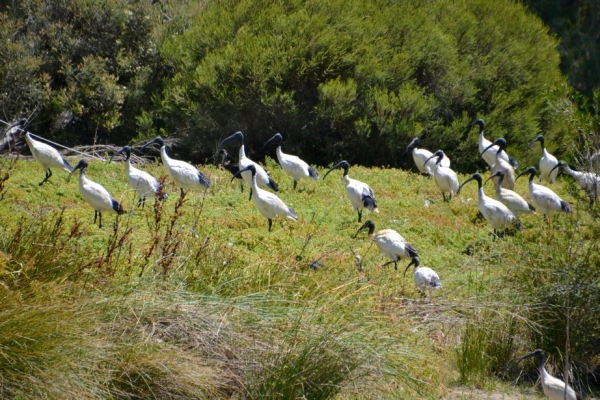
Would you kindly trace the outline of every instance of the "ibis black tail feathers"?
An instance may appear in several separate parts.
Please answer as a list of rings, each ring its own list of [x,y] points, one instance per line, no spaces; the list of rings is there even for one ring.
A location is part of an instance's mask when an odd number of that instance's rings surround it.
[[[378,212],[377,205],[377,204],[374,198],[369,195],[363,195],[362,200],[363,206],[372,212]]]
[[[509,163],[515,170],[518,169],[518,162],[516,160],[509,156]]]
[[[276,192],[279,190],[278,187],[277,183],[274,180],[269,177],[269,178],[267,186],[271,189]]]
[[[62,158],[62,161],[65,168],[71,173],[73,172],[73,168],[66,159]]]

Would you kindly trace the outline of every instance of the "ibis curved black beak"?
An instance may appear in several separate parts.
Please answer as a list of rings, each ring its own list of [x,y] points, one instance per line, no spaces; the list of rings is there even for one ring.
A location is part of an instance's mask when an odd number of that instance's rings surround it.
[[[83,172],[88,167],[88,163],[83,159],[81,159],[78,163],[72,170],[69,174],[68,179],[69,182],[71,178],[71,177],[73,174],[77,169],[81,169]]]
[[[550,175],[553,171],[561,166],[563,166],[566,164],[562,162],[559,162],[558,164],[553,167],[550,171],[548,175]]]
[[[123,153],[126,153],[126,161],[130,158],[131,150],[132,149],[128,146],[125,146],[116,152],[110,157],[109,162],[110,163],[111,163],[113,158]]]
[[[474,177],[471,177],[469,178],[460,185],[458,191],[457,190],[457,195],[461,193],[460,192],[463,186],[467,183],[475,179]]]
[[[417,257],[413,257],[411,261],[406,268],[403,275],[405,278],[406,273],[411,266],[414,265],[416,269],[419,265],[419,258]]]
[[[221,148],[224,144],[234,140],[237,140],[241,142],[241,145],[244,145],[244,136],[242,132],[240,130],[232,135],[224,139],[218,144],[218,148]]]
[[[528,148],[529,150],[538,140],[542,145],[543,148],[544,146],[544,137],[541,135],[539,135],[533,140],[529,143]]]
[[[355,239],[360,232],[368,227],[369,229],[369,236],[373,234],[375,226],[374,222],[371,220],[367,220],[358,230],[354,236],[351,238]]]
[[[264,144],[263,149],[263,150],[267,148],[268,145],[272,143],[276,143],[277,145],[281,145],[283,141],[283,138],[281,134],[279,133],[277,133]]]
[[[242,175],[240,174],[246,171],[252,171],[253,175],[255,174],[256,170],[254,166],[253,165],[249,165],[249,166],[241,170],[240,170],[234,174],[231,180],[231,182],[236,178],[237,178]]]
[[[424,169],[429,160],[433,159],[434,157],[438,157],[438,155],[434,153],[434,154],[427,159],[423,165]]]
[[[414,138],[411,142],[407,147],[403,155],[405,155],[414,148],[418,145],[419,141],[419,139],[418,138]]]
[[[326,176],[332,171],[336,169],[342,168],[346,169],[346,173],[349,166],[349,165],[347,161],[343,160],[329,169],[326,173],[323,178],[323,180],[325,180]]]
[[[515,178],[515,181],[519,179],[522,176],[530,174],[530,181],[534,177],[537,171],[535,168],[536,167],[530,167],[524,171]]]
[[[490,180],[495,177],[499,177],[504,175],[505,174],[501,171],[498,171],[492,175],[487,179],[486,180],[484,183],[484,184],[488,182]]]
[[[140,149],[141,153],[142,152],[148,147],[154,144],[159,144],[160,147],[164,146],[164,142],[162,138],[160,137],[158,137],[149,142]]]

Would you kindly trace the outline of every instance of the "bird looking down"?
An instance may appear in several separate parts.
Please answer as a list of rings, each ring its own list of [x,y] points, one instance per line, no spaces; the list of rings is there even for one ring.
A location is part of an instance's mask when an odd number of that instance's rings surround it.
[[[368,228],[368,235],[371,240],[375,242],[381,253],[385,256],[393,260],[382,265],[385,266],[393,262],[396,270],[397,270],[397,262],[405,258],[412,259],[418,256],[418,252],[416,248],[410,244],[397,232],[395,230],[389,229],[380,230],[374,234],[375,225],[372,220],[367,220],[359,229],[356,233],[353,238],[356,238],[361,231]]]
[[[263,149],[265,149],[271,144],[275,144],[277,157],[282,168],[294,181],[293,189],[296,190],[298,181],[304,178],[310,178],[314,180],[319,180],[319,175],[316,170],[303,161],[299,157],[283,153],[281,149],[281,146],[283,142],[283,138],[281,134],[277,133],[265,143]]]
[[[538,357],[540,376],[543,392],[551,400],[562,400],[566,398],[568,400],[582,400],[582,397],[573,390],[570,386],[567,388],[564,382],[550,375],[546,370],[544,365],[546,357],[542,349],[537,349],[516,361],[518,362],[531,357]]]
[[[233,161],[226,162],[228,155],[227,151],[224,149],[219,149],[219,154],[223,156],[222,157],[221,164],[223,168],[227,170],[234,176],[236,176],[236,175],[239,170],[239,164],[237,163],[233,163]],[[243,179],[241,175],[239,175],[235,178],[239,181],[240,185],[241,192],[243,192]]]
[[[600,183],[600,179],[599,174],[590,172],[584,172],[576,171],[574,168],[563,161],[561,161],[552,169],[558,169],[559,167],[563,167],[564,172],[573,177],[581,189],[586,192],[590,199],[590,203],[592,206],[597,199],[599,193]]]
[[[406,268],[404,272],[404,277],[411,265],[414,265],[414,281],[417,287],[424,297],[426,297],[426,292],[429,291],[429,297],[432,298],[432,291],[442,288],[442,283],[438,275],[435,271],[428,267],[420,267],[420,262],[419,258],[415,256]]]
[[[502,188],[502,182],[504,178],[504,173],[501,171],[497,171],[485,181],[485,183],[494,177],[498,177],[496,184],[495,182],[496,199],[505,205],[516,215],[526,213],[536,213],[535,207],[524,200],[520,195],[513,191],[508,189]]]

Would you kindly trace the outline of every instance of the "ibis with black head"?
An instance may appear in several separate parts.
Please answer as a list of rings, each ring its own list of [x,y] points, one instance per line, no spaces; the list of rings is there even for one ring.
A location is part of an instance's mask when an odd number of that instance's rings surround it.
[[[319,175],[317,171],[302,160],[296,156],[283,153],[281,149],[283,138],[281,134],[277,133],[265,143],[263,149],[265,149],[271,144],[277,145],[276,150],[277,157],[282,168],[294,181],[293,189],[296,190],[298,181],[304,178],[309,178],[315,180],[319,180]]]
[[[444,158],[444,153],[442,150],[438,150],[427,159],[426,162],[436,157],[437,157],[434,170],[434,179],[443,196],[443,201],[448,201],[458,192],[459,187],[459,183],[457,175],[453,170],[448,167],[442,167],[441,162]],[[448,200],[446,200],[445,193],[449,193]]]
[[[490,170],[492,174],[494,174],[499,171],[503,171],[504,177],[502,183],[502,187],[514,191],[515,187],[515,172],[513,166],[508,162],[504,160],[501,156],[505,151],[507,144],[504,138],[498,139],[483,151],[482,156],[489,150],[494,148],[495,145],[497,149],[495,156],[495,163],[491,166]],[[500,179],[498,178],[496,181]]]
[[[574,178],[580,188],[586,192],[590,199],[590,203],[592,206],[597,199],[599,194],[600,182],[600,178],[597,173],[585,172],[578,171],[564,161],[560,161],[553,169],[557,169],[562,166],[564,172]]]
[[[502,182],[504,178],[504,174],[502,171],[498,171],[488,178],[485,183],[495,177],[499,177],[495,184],[496,199],[505,205],[516,215],[530,213],[536,213],[535,207],[529,203],[517,193],[511,190],[502,187]]]
[[[479,153],[484,160],[490,168],[496,163],[495,155],[496,156],[498,148],[491,142],[484,137],[485,123],[483,119],[479,119],[467,125],[467,128],[470,128],[471,126],[478,125],[480,130],[479,133]],[[518,163],[511,157],[505,152],[500,154],[500,157],[511,165],[514,169],[518,169]],[[483,153],[488,146],[492,145],[492,151],[488,153]]]
[[[431,176],[435,168],[435,160],[430,160],[432,153],[425,149],[416,147],[420,144],[419,138],[415,137],[408,146],[404,154],[407,154],[410,150],[412,153],[413,159],[417,167],[421,173]],[[441,162],[441,166],[444,167],[449,168],[451,163],[449,158],[445,154]]]
[[[530,143],[528,147],[531,148],[536,142],[540,142],[542,150],[542,156],[539,162],[540,176],[540,181],[544,180],[545,181],[550,184],[553,184],[557,177],[559,171],[554,169],[558,164],[557,158],[548,152],[545,146],[545,140],[543,135],[539,135],[532,141]]]
[[[221,149],[220,148],[219,153],[222,157],[221,164],[223,168],[227,170],[234,176],[236,176],[236,175],[239,170],[239,164],[232,161],[231,160],[227,161],[228,154],[226,150],[225,149]],[[243,192],[243,179],[241,175],[238,175],[235,179],[239,181],[240,185],[241,192]]]
[[[539,364],[539,368],[542,387],[544,394],[551,400],[582,400],[582,397],[574,391],[571,387],[567,387],[564,382],[550,375],[545,368],[544,364],[546,359],[545,354],[542,349],[536,349],[531,353],[519,359],[518,362],[531,357],[537,357]]]
[[[544,218],[548,223],[550,222],[549,213],[556,212],[564,212],[569,214],[572,213],[572,209],[569,204],[560,198],[555,192],[548,188],[534,183],[534,178],[536,174],[537,170],[532,166],[519,175],[517,179],[522,176],[529,175],[529,189],[532,200],[537,208],[544,214]]]
[[[397,232],[391,229],[386,229],[380,230],[374,233],[375,225],[372,220],[368,220],[362,225],[356,233],[353,238],[356,238],[361,231],[368,228],[368,236],[377,246],[382,254],[387,257],[392,259],[392,261],[385,263],[383,266],[393,263],[396,270],[397,270],[397,263],[403,259],[413,259],[418,256],[418,252],[416,248],[409,243]]]
[[[431,299],[433,291],[440,289],[442,287],[442,283],[438,275],[435,271],[428,267],[420,267],[420,261],[418,257],[413,257],[411,262],[406,268],[404,272],[404,277],[410,266],[414,265],[414,281],[417,287],[421,293],[425,296],[427,291],[429,292],[429,296]]]

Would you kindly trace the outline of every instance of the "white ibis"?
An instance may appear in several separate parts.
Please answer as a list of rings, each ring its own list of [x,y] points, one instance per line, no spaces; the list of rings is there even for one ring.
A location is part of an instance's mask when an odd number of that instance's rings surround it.
[[[125,153],[126,157],[125,162],[125,167],[129,184],[137,193],[139,197],[138,204],[138,208],[141,204],[144,208],[146,197],[150,195],[154,196],[161,200],[168,198],[167,194],[162,192],[163,187],[153,176],[146,172],[135,168],[131,163],[131,148],[128,146],[124,146],[123,148],[113,154],[109,162],[116,156]]]
[[[548,188],[534,183],[533,181],[537,171],[536,171],[535,167],[530,167],[516,178],[529,174],[530,175],[529,184],[530,195],[535,205],[541,210],[544,215],[544,219],[549,223],[549,212],[561,212],[572,213],[572,208],[554,192]]]
[[[283,153],[281,149],[281,145],[283,142],[283,138],[281,134],[277,133],[265,143],[263,149],[267,148],[269,144],[274,143],[276,146],[276,153],[280,164],[282,168],[294,181],[293,189],[296,189],[298,181],[304,178],[310,178],[314,180],[319,180],[319,175],[316,170],[303,161],[299,157]]]
[[[434,176],[436,183],[438,187],[441,191],[443,196],[444,201],[446,201],[445,193],[448,192],[449,194],[448,202],[458,191],[459,187],[459,182],[456,173],[451,169],[447,167],[443,167],[441,164],[441,160],[444,158],[444,154],[442,150],[438,150],[431,156],[425,161],[427,162],[435,157],[438,158],[435,164],[434,172]]]
[[[494,230],[494,240],[497,235],[499,230],[505,230],[516,222],[519,229],[521,224],[515,216],[504,204],[485,195],[483,188],[481,175],[479,173],[475,173],[460,186],[459,191],[467,183],[473,180],[478,181],[478,209],[484,217],[492,226]]]
[[[590,198],[590,202],[593,206],[593,204],[597,198],[599,193],[600,183],[600,177],[596,173],[576,171],[564,161],[560,161],[554,168],[555,170],[562,166],[565,173],[566,173],[574,178],[580,188],[586,192]]]
[[[580,400],[583,398],[570,387],[566,387],[564,382],[550,375],[546,370],[544,365],[545,363],[545,355],[542,349],[537,349],[516,361],[520,361],[532,357],[537,357],[539,362],[540,375],[543,392],[550,400],[561,400],[565,399],[570,400]]]
[[[501,187],[504,178],[504,174],[502,171],[498,171],[486,180],[486,182],[495,177],[499,177],[496,183],[495,182],[496,199],[505,205],[516,215],[527,213],[536,213],[535,207],[523,199],[520,195],[513,191]]]
[[[412,259],[419,256],[416,248],[410,244],[397,232],[391,229],[383,229],[373,234],[375,228],[374,221],[368,220],[361,226],[354,236],[354,239],[364,229],[368,228],[368,235],[371,240],[375,242],[381,253],[385,256],[392,259],[392,261],[385,263],[383,266],[393,263],[397,271],[397,262],[402,260],[403,258]]]
[[[255,165],[248,165],[246,168],[242,169],[236,173],[236,176],[242,174],[248,170],[251,174],[252,179],[251,186],[254,193],[252,198],[258,210],[264,217],[268,219],[269,231],[270,233],[272,226],[272,219],[281,216],[296,221],[299,219],[296,213],[274,194],[262,189],[257,186],[257,170]]]
[[[489,146],[483,151],[482,156],[490,149],[496,147],[495,162],[490,168],[491,173],[493,174],[501,170],[504,174],[504,178],[502,183],[502,187],[511,190],[515,190],[515,173],[512,165],[508,162],[502,158],[502,154],[505,154],[506,142],[505,138],[499,138],[494,143]]]
[[[427,161],[432,155],[432,153],[425,149],[421,149],[417,148],[419,142],[419,138],[414,138],[407,148],[405,154],[412,150],[413,159],[416,165],[420,172],[429,176],[433,174],[433,171],[435,167],[435,161],[431,160]],[[448,157],[444,156],[442,160],[441,165],[443,167],[450,168],[450,161]]]
[[[530,143],[528,147],[530,148],[535,142],[539,141],[541,145],[542,149],[542,157],[539,162],[540,176],[540,182],[543,178],[543,180],[550,184],[554,183],[558,174],[558,170],[554,171],[554,169],[558,164],[558,159],[548,152],[545,147],[545,140],[543,136],[539,135],[532,141]]]
[[[238,164],[240,169],[245,171],[241,175],[246,182],[251,185],[253,178],[247,167],[251,165],[254,165],[256,172],[256,179],[258,186],[265,189],[268,188],[276,192],[278,191],[278,186],[275,182],[266,172],[261,166],[248,158],[245,153],[244,137],[243,132],[239,131],[224,139],[219,143],[218,147],[221,148],[226,142],[237,141],[240,143]],[[250,200],[252,197],[252,188],[250,194]]]
[[[221,164],[223,168],[227,170],[234,176],[236,175],[236,174],[239,170],[239,164],[237,163],[233,163],[233,161],[226,162],[228,155],[227,151],[224,149],[220,149],[219,154],[223,155],[222,156],[222,159]],[[241,192],[243,192],[243,180],[242,176],[239,176],[235,178],[239,181],[240,185]]]
[[[56,149],[42,142],[34,140],[31,136],[29,132],[25,132],[25,140],[32,154],[33,158],[41,164],[45,172],[45,177],[39,184],[41,187],[52,175],[51,167],[61,169],[70,173],[73,171],[73,167],[62,156]],[[14,127],[20,127],[24,130],[24,126],[28,120],[22,119],[9,127],[9,130]]]
[[[479,136],[479,153],[490,168],[496,163],[495,156],[497,152],[497,148],[492,148],[492,152],[488,153],[484,156],[482,155],[485,149],[491,145],[492,143],[484,137],[485,123],[483,119],[479,119],[466,126],[470,127],[474,125],[478,125],[480,129]],[[511,157],[506,153],[499,155],[503,159],[516,169],[518,168],[518,163]]]
[[[99,228],[102,228],[102,211],[113,212],[119,215],[123,214],[124,212],[121,204],[115,200],[105,188],[99,184],[88,179],[85,175],[88,164],[83,158],[73,169],[70,174],[69,177],[78,169],[80,169],[79,190],[84,200],[95,210],[94,225],[99,216]]]
[[[210,188],[210,182],[208,178],[195,167],[188,163],[170,158],[167,154],[166,147],[162,138],[158,137],[141,147],[140,151],[153,144],[158,144],[160,147],[161,159],[166,168],[168,174],[176,183],[180,188],[180,196],[183,197],[184,193],[184,188],[189,189],[195,189],[199,188],[206,189]]]
[[[352,179],[348,176],[349,164],[346,160],[343,160],[327,171],[323,178],[324,181],[326,177],[333,170],[342,168],[344,171],[343,178],[347,185],[346,187],[348,199],[349,199],[354,209],[358,214],[358,222],[361,222],[363,208],[365,208],[372,212],[379,213],[373,189],[366,184],[357,180]]]
[[[420,261],[418,257],[413,257],[411,262],[406,268],[404,272],[404,277],[411,265],[414,265],[414,280],[416,285],[421,293],[426,297],[426,291],[429,291],[429,297],[431,298],[433,291],[442,288],[442,283],[438,275],[435,271],[428,267],[420,267]]]

